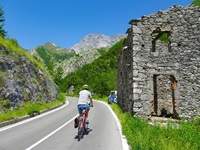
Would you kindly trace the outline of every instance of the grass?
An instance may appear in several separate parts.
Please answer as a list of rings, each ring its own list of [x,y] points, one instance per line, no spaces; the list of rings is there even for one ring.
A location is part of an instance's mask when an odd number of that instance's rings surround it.
[[[41,63],[37,61],[34,57],[29,54],[28,53],[28,52],[18,45],[18,44],[17,40],[13,39],[7,39],[0,36],[0,45],[4,46],[6,49],[7,50],[12,53],[13,53],[13,54],[15,57],[14,53],[19,54],[17,55],[22,55],[26,56],[29,60],[33,62],[41,69],[47,72],[48,74],[48,71],[43,67]]]
[[[153,126],[149,124],[145,121],[135,117],[128,113],[124,113],[117,104],[113,103],[115,104],[110,105],[118,117],[121,123],[122,127],[122,131],[125,136],[126,136],[128,143],[132,149],[133,150],[190,150],[199,150],[200,148],[200,118],[196,120],[189,122],[180,121],[179,123],[179,127],[178,128],[174,128],[171,124],[168,124],[168,127],[154,126]]]
[[[24,116],[28,115],[33,116],[38,113],[43,110],[53,108],[51,107],[57,106],[64,103],[65,101],[65,93],[60,93],[58,96],[56,101],[51,102],[47,103],[41,102],[40,103],[26,102],[24,105],[24,107],[19,107],[18,109],[14,110],[7,110],[3,113],[0,113],[0,122],[2,122],[10,120]]]

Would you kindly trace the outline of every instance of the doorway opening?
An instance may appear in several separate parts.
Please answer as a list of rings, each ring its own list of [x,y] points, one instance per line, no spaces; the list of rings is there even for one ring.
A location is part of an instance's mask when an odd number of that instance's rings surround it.
[[[160,117],[171,117],[175,119],[177,119],[178,116],[177,111],[178,108],[177,103],[177,99],[175,96],[175,92],[177,89],[177,82],[176,78],[172,75],[153,75],[153,86],[154,96],[153,109],[153,114]]]

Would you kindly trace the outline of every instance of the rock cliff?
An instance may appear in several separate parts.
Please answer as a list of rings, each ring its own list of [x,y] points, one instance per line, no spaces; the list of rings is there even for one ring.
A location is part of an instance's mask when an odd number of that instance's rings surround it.
[[[46,102],[56,100],[57,96],[59,92],[59,88],[57,86],[45,71],[44,71],[35,63],[27,57],[27,55],[19,53],[16,51],[10,50],[6,48],[2,45],[0,43],[0,111],[4,110],[3,109],[3,102],[7,101],[10,105],[10,107],[24,106],[24,101],[30,101],[35,102],[40,101],[44,101]]]

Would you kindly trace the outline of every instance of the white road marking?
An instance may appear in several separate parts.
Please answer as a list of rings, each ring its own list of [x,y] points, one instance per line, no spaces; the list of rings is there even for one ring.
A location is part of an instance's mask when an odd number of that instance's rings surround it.
[[[1,132],[6,130],[17,126],[31,121],[39,118],[47,115],[52,113],[61,109],[69,104],[69,101],[66,101],[66,103],[64,105],[53,110],[40,115],[34,117],[29,119],[27,119],[23,121],[21,121],[17,123],[4,127],[0,129],[0,133]]]
[[[61,129],[72,121],[77,117],[77,115],[70,120],[55,130],[40,140],[31,146],[26,149],[26,150],[30,150],[35,147],[48,138],[57,132]]]
[[[100,102],[104,104],[108,107],[115,119],[117,123],[117,125],[119,129],[122,143],[123,150],[130,150],[129,145],[128,145],[126,137],[122,134],[122,128],[120,122],[118,118],[114,112],[111,108],[107,103],[100,101],[96,101],[99,102]]]

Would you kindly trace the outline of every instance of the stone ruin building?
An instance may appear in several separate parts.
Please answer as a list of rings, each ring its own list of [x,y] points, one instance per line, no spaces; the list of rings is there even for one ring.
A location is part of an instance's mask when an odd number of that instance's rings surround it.
[[[127,37],[124,43],[124,47],[119,59],[118,70],[118,103],[124,111],[129,112],[136,116],[142,117],[155,116],[189,119],[200,116],[200,8],[189,6],[185,7],[177,6],[173,6],[165,11],[159,11],[155,14],[144,16],[137,20],[132,20],[128,23],[132,25],[127,31]]]

